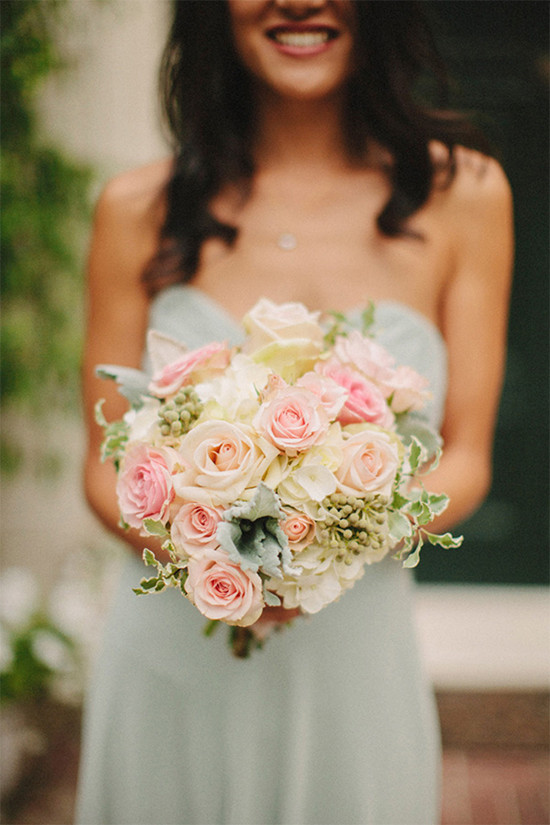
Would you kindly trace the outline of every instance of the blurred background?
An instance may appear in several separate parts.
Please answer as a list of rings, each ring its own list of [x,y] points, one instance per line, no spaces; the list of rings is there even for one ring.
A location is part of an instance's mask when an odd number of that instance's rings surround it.
[[[2,28],[2,301],[1,384],[2,558],[0,573],[0,671],[2,678],[0,785],[5,822],[71,822],[82,695],[123,548],[94,521],[82,498],[80,470],[84,444],[79,395],[79,370],[83,329],[85,259],[93,203],[106,180],[114,174],[166,155],[156,96],[157,67],[170,16],[171,0],[4,0],[0,5]],[[456,807],[445,808],[446,823],[547,822],[547,805],[539,788],[545,784],[550,640],[548,516],[548,3],[520,0],[476,2],[435,0],[426,4],[453,80],[452,105],[472,113],[492,142],[510,180],[515,197],[517,246],[506,378],[495,445],[493,489],[485,504],[462,528],[466,539],[461,550],[424,549],[418,573],[417,623],[428,671],[437,688],[446,752],[444,784]],[[491,781],[503,781],[500,806],[480,813],[471,799],[473,775],[480,777],[479,752],[496,749],[521,755],[522,777],[512,808],[504,806],[512,781],[500,762],[492,763]]]

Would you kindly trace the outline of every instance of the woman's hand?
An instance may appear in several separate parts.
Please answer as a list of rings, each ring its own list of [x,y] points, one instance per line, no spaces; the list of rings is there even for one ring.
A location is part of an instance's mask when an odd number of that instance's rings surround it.
[[[283,624],[291,621],[301,615],[301,611],[297,608],[293,609],[288,609],[278,606],[280,607],[265,607],[260,617],[256,623],[256,625],[277,624]]]

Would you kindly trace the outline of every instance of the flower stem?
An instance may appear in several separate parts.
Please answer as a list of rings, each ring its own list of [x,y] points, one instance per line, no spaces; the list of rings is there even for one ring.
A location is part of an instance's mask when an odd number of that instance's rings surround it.
[[[248,658],[250,654],[251,646],[253,639],[253,633],[249,628],[233,626],[230,630],[230,643],[233,654],[238,658]]]

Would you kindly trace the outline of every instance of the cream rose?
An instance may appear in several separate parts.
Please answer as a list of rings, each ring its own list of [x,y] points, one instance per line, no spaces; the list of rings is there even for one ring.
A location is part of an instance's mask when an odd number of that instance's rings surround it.
[[[247,626],[253,624],[260,616],[263,610],[262,582],[260,576],[255,572],[242,570],[239,566],[231,562],[225,551],[219,550],[208,550],[198,558],[191,558],[188,567],[188,577],[185,583],[185,589],[191,601],[203,615],[212,620],[221,620],[231,625]]]
[[[309,312],[302,303],[292,303],[276,304],[267,299],[261,299],[243,319],[243,325],[248,337],[245,347],[245,352],[253,352],[267,345],[277,341],[303,339],[309,339],[321,349],[323,342],[323,332],[318,322],[319,312]]]
[[[294,456],[320,442],[328,431],[330,422],[319,397],[305,389],[293,386],[289,386],[275,391],[261,407],[253,422],[254,427],[280,451],[290,456]]]
[[[135,528],[142,529],[145,518],[164,522],[168,519],[170,505],[175,495],[170,468],[174,463],[177,456],[170,448],[161,448],[155,449],[139,443],[128,449],[120,472],[117,478],[116,490],[120,512],[126,523]]]
[[[271,461],[278,453],[273,446],[256,436],[252,429],[244,425],[238,425],[223,421],[211,420],[197,425],[184,437],[179,451],[188,469],[174,477],[175,492],[183,499],[196,500],[192,487],[197,486],[208,492],[214,505],[230,503],[238,499],[248,486],[256,486],[263,477]]]
[[[340,466],[335,472],[337,483],[337,490],[351,496],[360,496],[366,492],[379,493],[383,495],[390,496],[396,473],[400,462],[397,446],[386,433],[373,429],[367,429],[348,436],[344,441],[342,447],[343,460]]]
[[[243,324],[248,336],[243,348],[256,362],[264,364],[287,381],[292,383],[306,372],[312,369],[323,348],[323,332],[318,322],[318,313],[311,313],[300,303],[290,303],[277,305],[263,298],[243,319]]]
[[[197,502],[190,502],[183,505],[178,511],[171,524],[171,539],[177,554],[182,557],[191,557],[208,549],[215,549],[219,543],[216,538],[216,530],[222,516],[221,511]]]

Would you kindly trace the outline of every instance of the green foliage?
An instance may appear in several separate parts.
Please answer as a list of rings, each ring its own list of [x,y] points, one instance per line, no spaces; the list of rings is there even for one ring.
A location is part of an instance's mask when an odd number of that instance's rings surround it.
[[[326,329],[324,337],[325,346],[330,347],[334,346],[337,336],[346,336],[356,329],[354,321],[350,321],[348,314],[337,311],[329,311],[325,325]],[[369,301],[366,307],[362,312],[360,318],[360,324],[359,328],[363,335],[368,336],[371,334],[373,325],[375,320],[375,305],[373,301]]]
[[[67,3],[58,0],[5,0],[1,5],[2,27],[0,46],[2,55],[1,138],[2,166],[1,176],[2,196],[1,254],[2,262],[1,401],[14,403],[36,412],[46,408],[55,398],[62,402],[76,401],[81,346],[82,312],[81,269],[78,250],[84,220],[89,216],[87,194],[91,171],[67,159],[62,151],[45,143],[40,134],[36,106],[41,81],[62,65],[55,39],[55,31]]]
[[[2,688],[1,703],[18,700],[38,700],[46,698],[50,695],[53,681],[58,675],[56,668],[41,655],[40,642],[46,640],[63,652],[67,660],[73,667],[77,667],[78,659],[75,643],[42,613],[36,611],[23,626],[12,628],[7,626],[3,629],[10,652],[10,661],[5,665],[0,673]]]
[[[110,423],[106,421],[102,408],[105,399],[100,399],[95,406],[95,418],[98,424],[105,429],[104,439],[101,446],[101,460],[105,461],[109,458],[113,459],[114,464],[117,469],[124,454],[129,435],[129,426],[123,419],[114,421]]]
[[[188,575],[187,570],[182,566],[182,562],[175,554],[170,541],[168,540],[163,545],[163,550],[167,551],[172,559],[172,562],[164,565],[157,559],[152,551],[146,548],[143,553],[142,557],[145,565],[155,567],[157,571],[157,575],[148,578],[142,578],[139,587],[133,588],[133,592],[138,595],[144,595],[150,593],[160,592],[167,587],[174,587],[180,589],[184,596],[185,594],[184,586]]]

